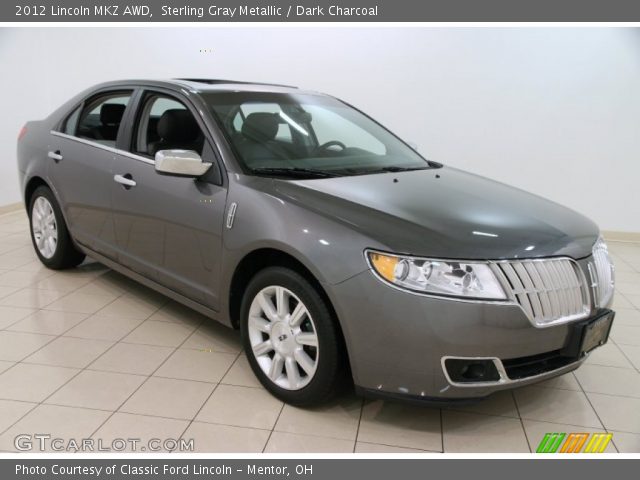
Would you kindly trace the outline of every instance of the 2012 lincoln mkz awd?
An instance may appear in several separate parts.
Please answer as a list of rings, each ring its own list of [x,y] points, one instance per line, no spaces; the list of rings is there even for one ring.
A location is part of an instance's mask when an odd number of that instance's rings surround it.
[[[362,394],[428,402],[451,402],[482,398],[496,391],[540,381],[577,369],[591,351],[606,342],[614,315],[610,308],[614,287],[613,266],[596,224],[568,208],[512,187],[430,161],[365,114],[332,96],[285,86],[203,79],[181,79],[168,81],[120,81],[101,84],[74,97],[44,120],[28,122],[18,136],[18,160],[20,184],[28,211],[34,248],[42,263],[52,269],[73,268],[90,257],[226,325],[239,329],[250,365],[264,387],[281,400],[301,406],[324,401],[351,381]]]

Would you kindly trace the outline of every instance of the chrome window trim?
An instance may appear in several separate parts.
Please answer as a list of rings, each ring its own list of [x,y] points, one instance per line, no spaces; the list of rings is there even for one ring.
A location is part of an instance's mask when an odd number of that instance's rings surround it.
[[[155,161],[145,157],[138,155],[132,153],[127,151],[116,149],[115,149],[117,154],[136,160],[155,166]]]
[[[445,377],[448,383],[452,386],[462,388],[494,387],[499,386],[512,385],[527,382],[535,381],[555,374],[564,370],[571,369],[583,363],[589,355],[587,352],[584,356],[575,361],[556,369],[519,379],[513,379],[509,378],[501,360],[496,357],[468,357],[446,356],[441,357],[441,366]],[[501,380],[484,382],[472,382],[464,383],[452,381],[446,369],[445,362],[448,359],[466,360],[470,361],[479,360],[492,361],[496,367]]]
[[[155,161],[152,160],[115,147],[110,147],[99,143],[53,130],[49,131],[51,135],[63,138],[104,150],[117,155],[121,155],[150,165],[155,165]]]

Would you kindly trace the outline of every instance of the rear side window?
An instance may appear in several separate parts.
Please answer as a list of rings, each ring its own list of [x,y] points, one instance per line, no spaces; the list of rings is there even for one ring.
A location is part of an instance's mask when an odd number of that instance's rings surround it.
[[[124,114],[127,105],[131,97],[131,91],[124,91],[107,93],[100,95],[89,100],[85,103],[79,115],[75,129],[75,136],[113,147],[116,143],[118,133]],[[71,127],[70,122],[73,113],[67,121],[65,132],[70,134],[66,129]]]

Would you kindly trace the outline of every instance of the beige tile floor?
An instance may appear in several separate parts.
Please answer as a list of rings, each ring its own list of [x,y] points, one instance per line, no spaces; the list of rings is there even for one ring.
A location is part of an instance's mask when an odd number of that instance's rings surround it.
[[[421,408],[379,401],[366,401],[349,394],[322,408],[306,410],[284,405],[269,395],[256,381],[241,350],[238,335],[96,263],[88,262],[73,271],[55,272],[42,268],[31,248],[26,216],[21,212],[0,215],[0,451],[14,451],[13,440],[17,434],[44,432],[65,439],[99,438],[108,443],[112,438],[193,438],[197,452],[530,452],[547,432],[614,432],[610,452],[640,452],[640,244],[610,243],[617,269],[616,319],[609,344],[594,353],[578,371],[545,383],[497,395],[477,405],[456,409]]]

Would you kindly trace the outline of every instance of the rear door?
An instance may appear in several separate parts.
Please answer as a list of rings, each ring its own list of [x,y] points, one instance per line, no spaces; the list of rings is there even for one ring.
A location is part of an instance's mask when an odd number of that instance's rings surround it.
[[[121,125],[133,93],[132,89],[119,89],[100,92],[88,98],[74,109],[51,135],[49,147],[49,159],[48,174],[49,180],[64,210],[66,220],[75,240],[93,250],[112,258],[115,258],[115,235],[111,210],[111,172],[115,148],[120,137]]]
[[[120,263],[193,300],[218,310],[223,220],[227,193],[226,180],[211,141],[196,110],[185,99],[160,90],[146,90],[141,96],[131,123],[127,128],[128,153],[120,152],[114,158],[113,175],[128,182],[111,181],[111,187],[115,229]],[[197,179],[157,174],[155,170],[154,154],[156,150],[171,148],[197,151],[205,162],[213,162],[213,167],[202,177]],[[159,124],[164,116],[172,116],[180,118],[187,114],[197,127],[194,138],[179,134],[165,140],[159,132]]]

